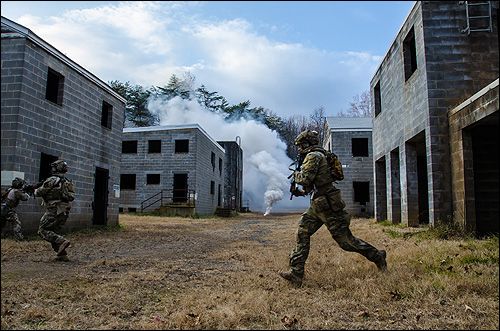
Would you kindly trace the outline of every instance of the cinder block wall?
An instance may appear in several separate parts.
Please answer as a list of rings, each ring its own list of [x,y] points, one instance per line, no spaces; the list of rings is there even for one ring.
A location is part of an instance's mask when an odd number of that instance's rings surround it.
[[[415,152],[412,145],[406,143],[423,131],[425,142],[428,183],[429,222],[433,224],[439,220],[446,221],[451,217],[451,186],[449,141],[447,111],[498,77],[498,37],[496,23],[498,1],[493,1],[493,33],[487,32],[465,34],[460,32],[465,26],[465,7],[457,2],[439,1],[418,1],[413,8],[371,81],[372,100],[374,100],[373,88],[380,81],[381,101],[381,112],[373,119],[373,138],[374,162],[383,158],[390,170],[390,153],[398,148],[400,156],[401,217],[404,224],[415,224],[415,212],[413,208],[419,187],[415,183],[415,165],[406,163],[414,159]],[[406,82],[404,78],[403,41],[412,27],[414,28],[417,60],[417,69]],[[386,175],[387,211],[393,210],[391,176]]]
[[[374,187],[373,164],[372,157],[373,153],[372,144],[372,131],[346,131],[340,132],[334,131],[330,131],[330,142],[331,150],[337,155],[343,166],[344,180],[338,182],[335,186],[341,190],[341,194],[343,199],[346,204],[346,211],[355,216],[373,216],[374,212]],[[354,195],[353,182],[369,182],[369,202],[366,203],[366,206],[361,206],[360,203],[354,201]],[[368,157],[352,157],[352,138],[368,138]]]
[[[218,158],[224,159],[224,152],[198,129],[194,128],[174,129],[166,130],[150,127],[145,131],[128,132],[125,128],[123,135],[123,141],[137,140],[137,154],[122,154],[121,174],[136,174],[136,190],[121,190],[120,205],[125,211],[131,207],[140,210],[141,202],[159,192],[163,189],[171,196],[174,174],[179,173],[188,175],[188,190],[193,190],[197,193],[196,210],[197,214],[212,214],[217,206],[217,189],[219,184],[223,186],[223,180],[225,173],[224,168],[221,175],[218,168]],[[179,139],[189,139],[189,153],[175,153],[175,142]],[[148,153],[148,140],[161,140],[161,153]],[[146,185],[146,177],[148,173],[160,173],[160,185]],[[213,179],[215,183],[215,195],[210,195],[210,183]],[[211,152],[215,152],[215,171],[211,166]],[[136,128],[139,130],[147,128]],[[224,192],[222,188],[222,197]]]
[[[483,146],[474,152],[471,133],[469,129],[472,125],[493,114],[499,112],[499,90],[498,85],[495,88],[490,90],[480,97],[462,108],[450,112],[449,119],[451,162],[452,189],[453,201],[453,220],[470,231],[476,231],[476,198],[474,190],[474,184],[473,154],[491,150]],[[485,209],[490,210],[490,215],[494,218],[498,219],[498,205],[494,197],[498,200],[498,168],[496,174],[492,172],[483,175],[488,179],[492,189],[491,195],[476,197],[490,206]],[[485,145],[498,143],[498,131],[487,132],[489,131],[482,126],[485,134],[492,134],[493,138],[488,136],[480,143]],[[498,153],[495,155],[478,155],[478,158],[488,162],[498,161]],[[498,145],[491,148],[493,149],[498,148]],[[498,119],[496,124],[498,129]],[[488,170],[492,167],[486,167]]]
[[[465,6],[457,2],[441,1],[425,1],[422,5],[422,9],[426,63],[429,112],[429,133],[432,138],[429,142],[429,162],[431,166],[429,180],[433,193],[429,195],[430,211],[434,219],[446,220],[451,214],[451,204],[452,200],[450,166],[448,117],[447,112],[499,77],[498,36],[497,23],[498,1],[491,1],[493,32],[472,32],[468,34],[459,32],[466,26]]]
[[[407,185],[406,162],[406,146],[405,142],[421,132],[427,133],[428,122],[427,111],[428,100],[427,95],[427,84],[423,38],[422,19],[419,1],[416,5],[412,10],[371,81],[372,100],[374,100],[373,89],[376,84],[380,83],[381,103],[381,111],[373,120],[373,161],[384,160],[386,167],[385,176],[386,196],[384,200],[387,205],[383,213],[390,217],[389,211],[393,210],[392,203],[393,193],[391,183],[392,178],[390,170],[391,152],[398,149],[400,154],[401,206],[402,222],[408,225],[408,196],[413,195],[416,188]],[[403,56],[403,42],[411,28],[414,28],[417,59],[418,68],[405,83]],[[377,171],[374,176],[382,176],[381,172]],[[376,215],[377,220],[382,216]]]
[[[224,207],[233,208],[237,211],[240,210],[242,203],[242,182],[243,160],[243,153],[241,147],[235,141],[217,141],[225,150],[225,154],[224,167],[226,174],[224,181],[225,192],[224,199]]]
[[[68,177],[74,181],[76,188],[76,197],[65,229],[79,228],[91,226],[93,214],[92,207],[95,167],[109,169],[108,225],[118,224],[118,200],[113,193],[113,184],[119,184],[121,138],[124,115],[124,103],[45,50],[25,38],[6,38],[2,36],[1,45],[1,170],[24,172],[26,181],[33,183],[39,180],[41,152],[60,157],[68,162],[69,168]],[[40,205],[40,200],[31,199],[20,204],[18,211],[26,233],[35,232],[44,210]],[[62,107],[45,99],[47,76],[49,67],[64,75],[64,90]],[[103,99],[113,106],[112,128],[108,129],[100,125]]]
[[[219,148],[220,145],[216,144],[203,135],[201,131],[197,130],[196,132],[198,141],[197,140],[198,145],[196,157],[196,174],[197,178],[196,183],[196,191],[198,192],[197,213],[202,214],[213,214],[218,206],[223,207],[224,203],[224,179],[226,175],[224,167],[225,152]],[[214,194],[210,194],[210,189],[211,181],[215,181]],[[215,166],[212,166],[211,159],[211,152],[215,153]],[[222,169],[219,168],[219,159],[222,159]],[[220,206],[218,197],[219,193],[218,188],[220,185]]]

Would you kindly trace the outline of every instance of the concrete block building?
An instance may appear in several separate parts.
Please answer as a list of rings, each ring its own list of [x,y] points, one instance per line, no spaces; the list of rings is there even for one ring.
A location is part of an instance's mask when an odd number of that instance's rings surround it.
[[[205,215],[213,214],[217,208],[224,206],[224,185],[225,171],[224,167],[225,151],[199,124],[160,126],[133,128],[124,128],[123,133],[120,184],[120,209],[124,212],[133,212],[150,211],[160,208],[165,208],[168,214],[184,216]]]
[[[375,179],[375,213],[378,220],[387,220],[412,226],[423,224],[435,225],[454,221],[470,228],[481,228],[471,223],[492,223],[492,218],[474,219],[466,216],[473,211],[464,211],[464,206],[471,205],[489,193],[498,206],[498,186],[492,190],[479,186],[488,184],[482,180],[474,182],[476,192],[487,192],[476,196],[471,192],[470,175],[463,172],[472,166],[469,153],[476,147],[476,156],[493,151],[477,132],[472,146],[469,139],[462,136],[465,129],[471,134],[472,126],[480,125],[485,118],[481,131],[497,143],[490,143],[498,150],[498,121],[494,121],[498,108],[498,86],[495,99],[495,86],[490,84],[499,78],[498,35],[497,25],[498,1],[466,2],[436,1],[417,1],[410,12],[371,81],[371,93],[374,110],[373,129],[373,144]],[[496,161],[496,173],[493,169],[495,162],[484,166],[484,173],[492,172],[498,182],[498,152],[492,153]],[[498,213],[496,213],[496,228],[498,232]],[[491,213],[479,211],[476,216]],[[460,186],[462,192],[454,191]]]
[[[118,221],[118,190],[120,167],[122,132],[126,101],[101,80],[25,27],[1,16],[1,179],[2,189],[8,187],[14,177],[20,177],[33,184],[49,176],[51,162],[63,158],[69,165],[68,177],[72,179],[76,188],[76,196],[65,229],[88,227],[94,225],[116,225]],[[20,203],[17,210],[26,233],[35,232],[44,211],[39,198]]]
[[[224,166],[226,175],[224,179],[224,203],[223,207],[239,212],[242,206],[243,159],[243,152],[241,146],[241,141],[240,137],[236,137],[236,141],[217,141],[217,143],[223,147],[225,151],[225,155]]]
[[[331,151],[337,155],[343,167],[344,179],[336,184],[336,187],[340,189],[342,197],[346,205],[346,211],[353,216],[357,216],[370,217],[374,215],[374,188],[372,138],[372,118],[354,117],[350,118],[346,117],[326,117],[326,123],[325,136],[323,144],[324,148]]]

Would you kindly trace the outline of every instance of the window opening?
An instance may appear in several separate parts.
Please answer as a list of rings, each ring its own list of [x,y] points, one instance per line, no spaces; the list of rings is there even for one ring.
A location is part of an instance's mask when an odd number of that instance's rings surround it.
[[[403,44],[404,66],[405,77],[405,81],[408,80],[417,68],[416,49],[414,29],[413,26],[405,38]]]
[[[103,101],[102,105],[101,122],[101,126],[111,129],[112,125],[113,106],[105,101]]]
[[[132,154],[137,153],[137,141],[135,140],[133,141],[122,141],[122,153],[125,154]]]
[[[355,157],[365,157],[369,156],[368,153],[368,138],[352,138],[352,156]]]
[[[185,139],[181,139],[179,140],[175,140],[175,153],[188,153],[189,151],[189,140]]]
[[[155,185],[160,184],[160,174],[147,174],[147,182],[146,180],[147,185]]]
[[[161,140],[149,140],[148,143],[148,153],[161,153]]]
[[[136,188],[136,175],[134,174],[121,174],[120,177],[120,189],[123,190],[135,190]]]

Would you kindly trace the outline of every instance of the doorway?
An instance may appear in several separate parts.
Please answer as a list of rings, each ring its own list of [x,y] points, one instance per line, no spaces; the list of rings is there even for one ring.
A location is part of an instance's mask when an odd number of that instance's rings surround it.
[[[96,167],[95,178],[94,190],[93,213],[93,225],[106,225],[107,223],[108,192],[109,170],[104,168]]]
[[[183,203],[187,202],[188,183],[187,182],[188,178],[188,174],[174,174],[173,187],[173,202],[176,203]]]

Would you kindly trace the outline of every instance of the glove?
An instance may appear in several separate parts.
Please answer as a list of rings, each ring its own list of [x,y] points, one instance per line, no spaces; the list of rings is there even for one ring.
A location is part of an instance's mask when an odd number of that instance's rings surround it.
[[[306,194],[307,193],[303,190],[297,187],[296,187],[292,190],[291,194],[294,196],[298,196],[297,197],[301,196],[305,196]]]

